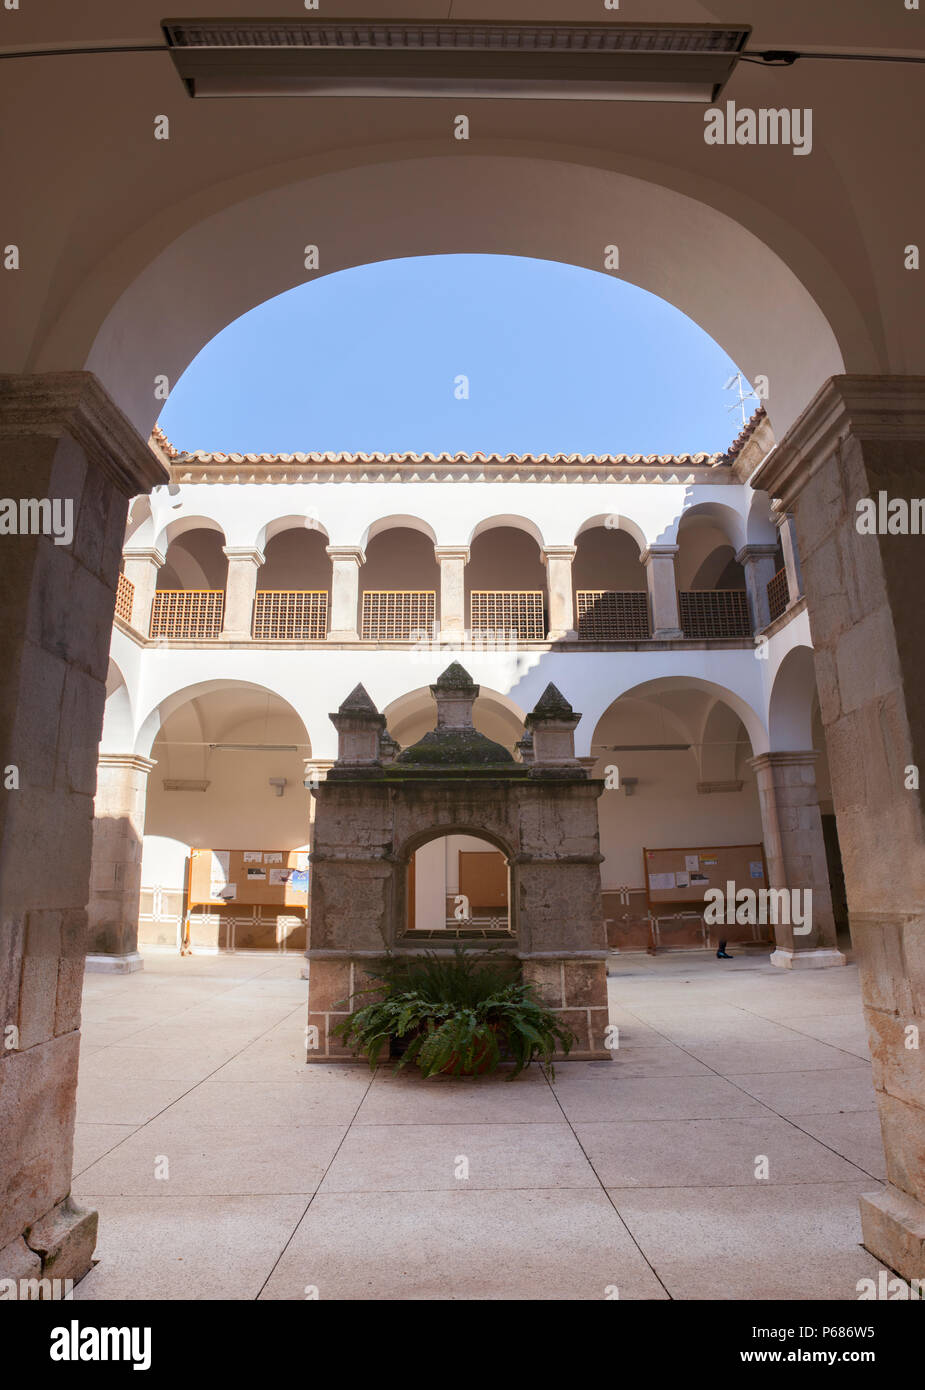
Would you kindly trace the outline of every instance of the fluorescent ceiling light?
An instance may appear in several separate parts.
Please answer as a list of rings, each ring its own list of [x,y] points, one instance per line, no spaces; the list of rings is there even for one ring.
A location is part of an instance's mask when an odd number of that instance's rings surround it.
[[[162,27],[176,68],[192,96],[283,96],[509,98],[711,102],[717,99],[750,34],[750,28],[727,25],[667,25],[434,21],[331,20],[301,18],[260,20],[165,20]]]
[[[214,743],[208,745],[211,751],[240,752],[298,752],[297,745],[273,745],[267,744],[261,745]]]

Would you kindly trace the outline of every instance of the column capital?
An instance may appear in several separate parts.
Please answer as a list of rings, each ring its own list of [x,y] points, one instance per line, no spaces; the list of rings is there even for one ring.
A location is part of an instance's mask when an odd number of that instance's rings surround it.
[[[257,566],[265,564],[265,553],[257,547],[247,546],[226,546],[222,548],[224,556],[229,560],[243,560],[250,561]]]
[[[896,442],[925,442],[925,376],[845,375],[829,378],[750,479],[751,486],[778,498],[789,507],[823,465],[836,445],[850,434],[860,441],[889,440]]]
[[[0,375],[0,437],[39,435],[56,438],[68,435],[84,450],[88,460],[100,469],[124,496],[131,498],[169,481],[169,472],[92,372],[75,371],[27,375]]]
[[[118,754],[108,753],[101,753],[98,758],[98,767],[120,767],[143,772],[147,774],[157,765],[158,761],[139,754],[125,753]]]
[[[159,569],[166,563],[166,555],[154,547],[136,547],[128,546],[123,549],[122,554],[124,560],[148,560]]]
[[[760,544],[747,544],[734,554],[736,562],[743,565],[749,561],[765,558],[774,558],[777,554],[777,544],[764,543]]]
[[[358,566],[364,564],[366,560],[366,554],[362,547],[355,545],[327,545],[326,554],[333,560],[354,560]]]
[[[782,767],[797,766],[814,766],[820,755],[817,750],[791,751],[770,751],[762,753],[748,760],[751,767],[757,771]]]
[[[434,545],[434,554],[437,560],[462,560],[464,564],[470,561],[470,547],[467,545]]]
[[[558,559],[573,560],[577,553],[577,547],[574,545],[547,545],[540,548],[544,562],[553,559]]]
[[[673,557],[678,554],[680,548],[678,545],[656,544],[647,546],[642,552],[640,556],[640,563],[645,564],[652,558],[666,558]]]
[[[325,780],[327,774],[334,765],[334,758],[309,757],[302,760],[304,764],[303,785],[316,778],[319,782]]]

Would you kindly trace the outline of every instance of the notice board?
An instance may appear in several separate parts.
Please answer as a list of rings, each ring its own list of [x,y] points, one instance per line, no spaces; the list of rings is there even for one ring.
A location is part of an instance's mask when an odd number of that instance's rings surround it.
[[[306,907],[308,902],[308,850],[255,851],[249,850],[215,850],[204,848],[195,848],[190,851],[189,906],[211,905],[233,907],[237,902],[247,906]]]
[[[744,888],[759,889],[768,887],[767,869],[762,843],[743,845],[659,849],[644,848],[643,855],[646,893],[650,910],[668,904],[703,904],[707,890],[719,888],[725,893],[727,881],[734,881],[736,890]]]

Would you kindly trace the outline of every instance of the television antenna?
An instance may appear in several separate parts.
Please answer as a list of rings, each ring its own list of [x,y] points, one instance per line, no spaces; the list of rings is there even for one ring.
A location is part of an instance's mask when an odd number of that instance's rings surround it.
[[[755,400],[759,399],[740,372],[737,372],[728,379],[723,388],[725,391],[737,389],[739,398],[727,406],[727,411],[740,410],[743,429],[747,423],[745,404],[746,400]],[[747,390],[742,388],[747,386]]]

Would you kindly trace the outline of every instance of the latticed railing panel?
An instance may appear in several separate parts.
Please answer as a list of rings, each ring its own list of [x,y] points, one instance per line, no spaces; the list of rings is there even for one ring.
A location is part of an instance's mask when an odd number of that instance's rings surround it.
[[[127,623],[131,622],[134,598],[134,584],[121,572],[118,577],[115,607],[115,615]]]
[[[254,639],[296,641],[324,640],[327,633],[328,607],[328,591],[261,590],[256,592],[253,623],[253,635]]]
[[[650,636],[647,595],[645,591],[595,591],[576,590],[577,633],[582,640],[629,641],[646,639]]]
[[[736,638],[750,636],[752,632],[746,590],[715,590],[711,591],[681,591],[678,596],[681,628],[686,638]]]
[[[155,593],[151,616],[150,637],[210,639],[221,635],[224,596],[224,590],[160,590]]]
[[[367,590],[362,594],[361,639],[383,641],[408,640],[421,634],[432,635],[436,613],[436,592],[396,590],[379,591]]]
[[[787,576],[786,567],[782,567],[768,583],[767,590],[770,618],[771,622],[785,612],[790,600],[789,587]]]
[[[513,633],[521,640],[545,640],[545,629],[543,591],[473,591],[470,596],[470,629],[474,635],[505,633],[506,637]]]

